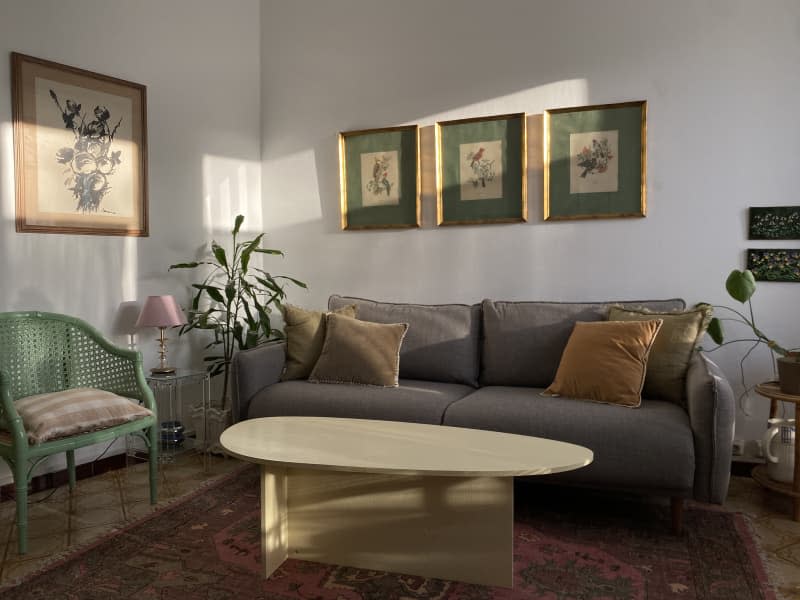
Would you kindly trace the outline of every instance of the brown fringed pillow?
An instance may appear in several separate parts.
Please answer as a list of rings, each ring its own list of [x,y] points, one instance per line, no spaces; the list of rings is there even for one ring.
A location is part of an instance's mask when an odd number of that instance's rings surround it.
[[[648,356],[662,324],[660,319],[643,321],[620,322],[616,321],[576,322],[564,351],[554,380],[544,393],[559,396],[563,396],[637,408],[641,402],[641,392],[645,377]]]
[[[335,313],[329,313],[326,317],[326,331],[322,352],[309,378],[309,382],[322,383],[350,383],[388,387],[398,387],[399,357],[400,348],[408,327],[407,323],[385,324],[362,321]]]
[[[304,379],[308,377],[322,352],[325,336],[325,312],[308,310],[290,305],[282,305],[285,324],[285,331],[287,342],[285,367],[280,380]],[[348,305],[332,312],[350,317],[355,317],[355,305]]]

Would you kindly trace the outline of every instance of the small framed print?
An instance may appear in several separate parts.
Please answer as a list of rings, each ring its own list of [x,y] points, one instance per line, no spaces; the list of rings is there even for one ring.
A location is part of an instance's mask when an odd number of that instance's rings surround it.
[[[417,125],[344,132],[339,134],[341,226],[343,230],[404,228],[420,227],[419,133]]]
[[[646,213],[646,100],[625,103],[547,110],[544,115],[544,220],[632,217],[644,217]]]
[[[800,240],[800,206],[778,206],[774,207],[749,207],[749,240]]]
[[[437,225],[449,225],[525,222],[527,218],[526,139],[526,121],[524,113],[436,122]]]
[[[146,89],[144,85],[16,53],[11,53],[16,189],[16,231],[23,232],[138,236],[148,236],[146,112]]]
[[[800,250],[796,249],[747,249],[747,267],[753,274],[757,281],[790,282],[800,283]]]

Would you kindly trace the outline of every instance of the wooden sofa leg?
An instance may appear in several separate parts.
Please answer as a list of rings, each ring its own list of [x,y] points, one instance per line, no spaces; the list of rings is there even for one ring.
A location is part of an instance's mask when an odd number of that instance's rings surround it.
[[[684,499],[680,497],[671,497],[671,510],[672,530],[674,534],[678,535],[682,533]]]

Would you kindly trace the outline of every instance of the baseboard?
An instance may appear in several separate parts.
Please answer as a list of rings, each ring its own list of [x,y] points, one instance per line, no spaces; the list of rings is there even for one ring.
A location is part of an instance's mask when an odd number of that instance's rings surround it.
[[[128,456],[124,453],[110,456],[76,466],[76,478],[80,480],[125,467],[133,462],[143,462],[147,459]],[[33,477],[29,486],[29,494],[55,488],[68,484],[68,474],[66,468],[58,471],[47,473]],[[0,486],[0,501],[15,500],[15,492],[13,482]]]

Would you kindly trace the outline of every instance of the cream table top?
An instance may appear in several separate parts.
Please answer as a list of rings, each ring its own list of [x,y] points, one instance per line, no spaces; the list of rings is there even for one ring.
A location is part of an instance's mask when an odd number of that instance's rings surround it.
[[[463,428],[387,421],[317,417],[268,417],[248,420],[235,424],[224,431],[220,439],[221,446],[230,454],[247,461],[270,465],[337,471],[378,473],[404,475],[500,477],[539,475],[571,470],[588,465],[593,459],[592,451],[581,446],[542,438]]]

